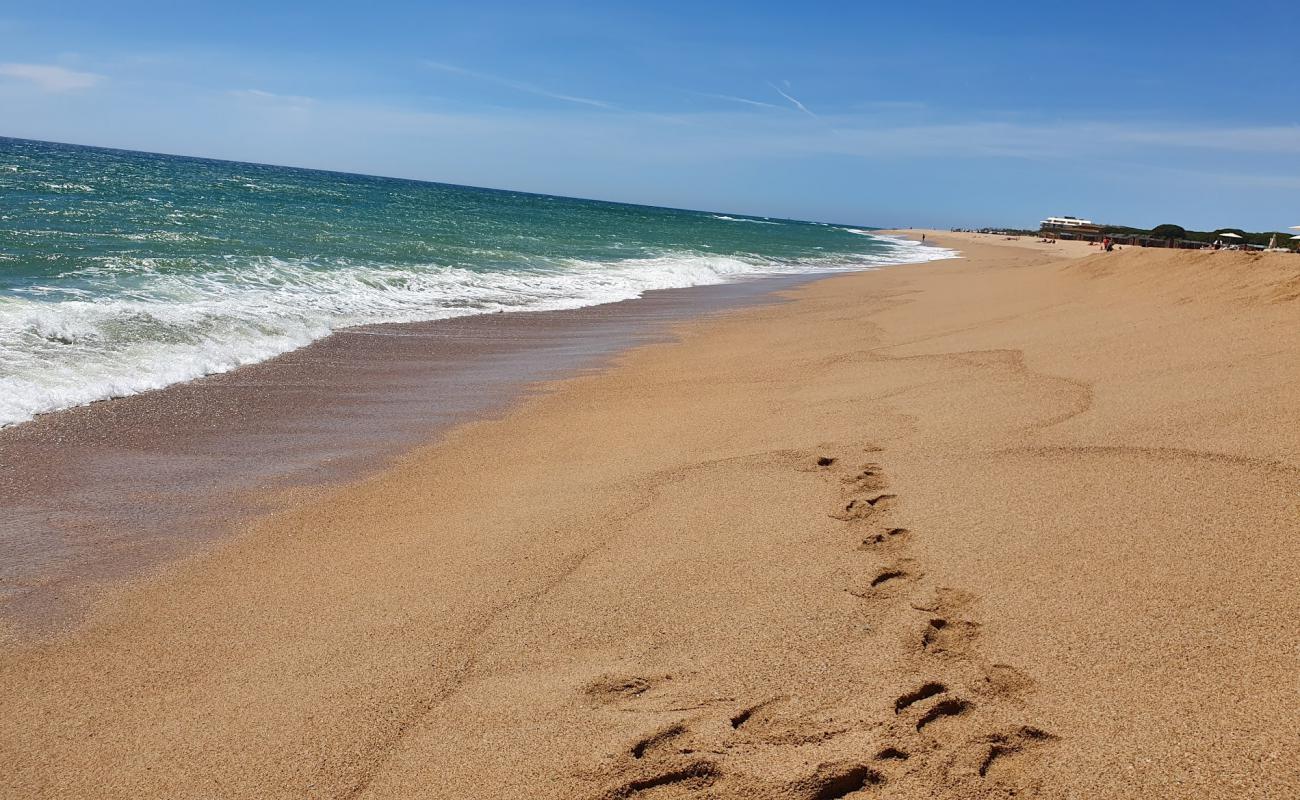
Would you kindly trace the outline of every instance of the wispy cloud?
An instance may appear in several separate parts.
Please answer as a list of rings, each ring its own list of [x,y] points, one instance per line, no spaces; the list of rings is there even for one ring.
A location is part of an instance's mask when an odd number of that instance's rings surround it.
[[[603,101],[553,91],[524,82],[479,72],[448,64],[425,59],[424,65],[430,68],[502,86],[522,92],[551,99],[608,110],[620,110],[617,106]]]
[[[873,100],[854,104],[854,107],[869,110],[922,110],[928,107],[926,103],[922,101],[908,100]]]
[[[800,111],[814,118],[818,117],[810,110],[800,101],[775,83],[769,82],[768,85]],[[789,87],[789,81],[783,81],[787,88]]]
[[[106,80],[104,76],[94,73],[77,71],[55,65],[23,63],[1,63],[0,68],[0,75],[28,82],[42,91],[51,92],[64,92],[90,88]]]
[[[729,101],[755,107],[776,109],[781,107],[775,104],[732,95],[700,92],[692,92],[692,94],[702,97]]]
[[[316,103],[315,99],[307,96],[280,94],[254,88],[231,90],[227,93],[231,96],[252,101],[273,103],[298,107],[304,107]]]
[[[1160,166],[1140,161],[1113,161],[1110,165],[1114,176],[1127,179],[1134,184],[1140,184],[1145,181],[1149,182],[1153,176],[1167,185],[1171,181],[1178,181],[1187,184],[1206,186],[1216,185],[1230,187],[1244,187],[1263,190],[1300,190],[1300,175],[1290,174],[1267,174],[1259,172],[1256,166],[1253,171],[1228,171],[1209,169],[1200,169],[1195,166]]]
[[[1166,154],[1175,149],[1189,152],[1255,154],[1282,157],[1300,155],[1300,128],[1292,126],[1232,127],[1134,123],[1118,121],[1010,122],[964,121],[929,124],[881,124],[869,119],[842,116],[825,118],[833,127],[815,131],[788,124],[782,128],[771,127],[753,137],[768,147],[786,148],[799,152],[833,153],[866,157],[914,155],[919,157],[1002,158],[1049,160],[1081,158],[1104,159],[1135,153]]]
[[[1284,126],[1270,126],[1198,129],[1194,128],[1177,129],[1171,128],[1122,130],[1116,137],[1138,144],[1173,146],[1208,149],[1219,149],[1300,154],[1300,125]]]

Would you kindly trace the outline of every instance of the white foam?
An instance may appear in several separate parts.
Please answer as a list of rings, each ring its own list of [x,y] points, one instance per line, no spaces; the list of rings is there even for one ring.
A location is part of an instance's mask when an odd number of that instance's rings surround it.
[[[166,264],[145,259],[109,259],[75,274],[83,289],[43,287],[0,298],[0,427],[20,422],[42,413],[154,389],[265,360],[305,345],[336,330],[358,324],[428,320],[483,313],[569,309],[636,298],[650,290],[719,284],[758,275],[842,271],[950,257],[951,252],[878,236],[886,246],[881,253],[781,263],[758,258],[737,258],[699,252],[678,252],[616,262],[568,261],[537,270],[481,271],[433,265],[414,268],[378,264],[326,263],[265,258],[196,274],[169,272]]]
[[[717,215],[711,214],[710,217],[717,220],[772,225],[780,225],[781,223],[769,220],[764,220],[745,218],[738,218],[725,215]]]

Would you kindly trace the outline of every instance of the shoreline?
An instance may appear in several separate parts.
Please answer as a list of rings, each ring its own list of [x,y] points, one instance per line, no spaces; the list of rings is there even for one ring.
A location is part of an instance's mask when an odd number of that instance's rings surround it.
[[[116,596],[72,636],[0,651],[0,700],[14,712],[0,722],[0,795],[135,797],[213,794],[225,797],[545,797],[836,796],[871,787],[898,797],[1291,797],[1300,767],[1293,717],[1300,555],[1300,423],[1297,419],[1300,276],[1282,257],[1138,251],[1077,257],[932,233],[966,258],[830,277],[790,290],[787,302],[674,324],[674,338],[623,351],[604,368],[547,384],[495,418],[466,423],[361,480],[304,494],[207,554],[182,562]]]
[[[45,635],[74,624],[98,593],[192,555],[277,506],[275,494],[329,489],[381,470],[410,450],[436,442],[446,431],[471,420],[493,418],[545,383],[601,367],[627,348],[671,337],[672,324],[757,304],[781,302],[781,291],[837,273],[765,274],[723,284],[650,291],[640,298],[567,310],[487,314],[411,323],[379,323],[348,328],[272,359],[154,390],[47,413],[0,430],[0,504],[9,511],[0,523],[0,541],[13,556],[0,570],[0,631],[12,636]]]

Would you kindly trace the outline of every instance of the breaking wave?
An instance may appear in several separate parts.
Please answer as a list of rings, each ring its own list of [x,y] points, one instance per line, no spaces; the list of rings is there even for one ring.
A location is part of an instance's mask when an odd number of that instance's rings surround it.
[[[758,257],[723,256],[697,252],[667,252],[657,256],[605,262],[568,259],[543,267],[494,271],[445,266],[398,266],[342,260],[255,258],[205,265],[205,269],[180,268],[164,259],[113,257],[61,276],[56,284],[14,291],[0,297],[0,426],[22,422],[37,414],[145,391],[259,362],[306,345],[342,328],[364,324],[432,320],[473,314],[568,309],[632,299],[653,290],[718,284],[762,275],[829,272],[931,260],[951,253],[881,236],[878,252],[779,261]]]

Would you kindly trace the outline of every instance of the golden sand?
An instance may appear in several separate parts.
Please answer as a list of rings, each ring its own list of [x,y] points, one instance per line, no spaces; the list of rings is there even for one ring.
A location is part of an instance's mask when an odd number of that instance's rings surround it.
[[[608,370],[555,383],[499,420],[476,422],[357,484],[303,496],[222,546],[115,594],[80,631],[0,655],[0,796],[18,798],[505,798],[509,797],[1296,798],[1300,788],[1300,257],[1128,250],[1103,255],[1085,247],[930,233],[967,258],[830,278],[791,293],[792,301],[682,326],[679,341],[635,349]]]

